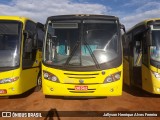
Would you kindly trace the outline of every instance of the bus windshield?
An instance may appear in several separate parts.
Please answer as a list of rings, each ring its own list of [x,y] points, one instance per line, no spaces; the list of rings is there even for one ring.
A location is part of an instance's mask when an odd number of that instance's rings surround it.
[[[48,24],[45,47],[44,53],[44,62],[48,64],[56,65],[61,66],[65,65],[70,66],[94,66],[98,63],[99,64],[105,63],[117,58],[118,56],[120,46],[118,38],[118,27],[116,21],[90,20],[85,20],[81,21],[71,21],[67,22],[65,21],[57,23],[57,22]]]
[[[88,44],[94,55],[99,64],[103,63],[108,62],[114,59],[118,56],[119,47],[118,42],[118,34],[117,23],[116,25],[115,21],[100,21],[90,20],[86,20],[85,22],[84,20],[84,25],[85,35],[84,33],[85,38],[84,38]],[[87,55],[86,51],[85,54]],[[86,48],[86,46],[83,47]]]
[[[20,25],[22,25],[18,22],[6,21],[0,21],[0,67],[14,67],[19,65],[19,54],[20,52],[19,53],[20,44],[19,46],[20,40]]]
[[[152,45],[150,49],[151,59],[159,62],[160,62],[160,30],[152,30],[152,41],[153,47]]]

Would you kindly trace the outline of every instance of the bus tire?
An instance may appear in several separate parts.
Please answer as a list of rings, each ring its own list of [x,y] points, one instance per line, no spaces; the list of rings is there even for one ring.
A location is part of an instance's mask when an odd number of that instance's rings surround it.
[[[42,79],[41,74],[40,72],[37,78],[37,84],[34,90],[36,92],[40,91],[42,87]]]

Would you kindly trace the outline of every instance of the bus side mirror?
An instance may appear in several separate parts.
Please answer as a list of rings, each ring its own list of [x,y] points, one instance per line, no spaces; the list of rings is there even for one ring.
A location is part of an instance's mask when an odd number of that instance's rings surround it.
[[[141,46],[140,43],[141,45],[140,41],[136,41],[136,52],[139,53],[141,52]]]
[[[124,32],[125,34],[126,32],[125,27],[122,23],[120,26],[120,30],[121,28]]]

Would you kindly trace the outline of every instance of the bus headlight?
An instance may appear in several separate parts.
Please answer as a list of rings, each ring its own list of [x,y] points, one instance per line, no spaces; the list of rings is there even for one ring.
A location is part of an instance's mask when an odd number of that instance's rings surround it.
[[[43,70],[43,75],[45,80],[46,79],[53,82],[58,82],[59,84],[59,79],[53,74],[49,72]]]
[[[121,72],[116,72],[118,73],[111,74],[111,75],[106,77],[106,80],[105,78],[104,83],[108,83],[113,82],[119,80],[121,76]]]
[[[152,73],[156,78],[160,79],[160,73],[159,73],[152,71]]]
[[[14,82],[20,78],[18,77],[14,77],[12,78],[8,78],[0,79],[0,84],[2,84]]]

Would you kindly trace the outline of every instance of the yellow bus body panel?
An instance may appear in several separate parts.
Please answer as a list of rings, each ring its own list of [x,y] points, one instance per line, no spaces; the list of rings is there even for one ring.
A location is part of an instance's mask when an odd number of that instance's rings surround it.
[[[150,93],[156,94],[160,94],[160,79],[156,78],[154,74],[152,73],[153,71],[159,73],[160,73],[160,69],[157,68],[150,65],[150,69],[144,65],[142,63],[142,89]],[[131,86],[129,74],[129,65],[128,61],[124,59],[124,80],[123,80],[125,84]],[[136,75],[135,73],[134,75]]]
[[[154,74],[151,72],[155,72],[160,73],[160,69],[159,69],[155,67],[150,65],[150,69],[146,68],[148,67],[144,68],[144,72],[142,72],[142,76],[144,76],[142,83],[143,83],[142,89],[143,89],[151,93],[156,94],[160,94],[160,79],[156,78]]]
[[[5,96],[16,95],[21,94],[32,88],[36,86],[37,83],[36,82],[38,74],[40,71],[40,69],[39,68],[35,68],[28,70],[24,70],[22,71],[19,67],[18,69],[2,72],[1,71],[0,75],[1,73],[0,80],[7,78],[19,77],[15,82],[0,84],[0,90],[5,90],[8,92],[5,94],[0,94],[0,96]],[[29,77],[32,78],[34,79],[27,79],[30,78],[27,76],[31,76]]]
[[[123,82],[128,85],[130,85],[130,77],[129,74],[130,76],[129,71],[129,63],[124,57],[123,62]]]
[[[20,69],[17,69],[8,71],[2,72],[0,72],[1,76],[0,74],[0,80],[7,78],[18,77],[19,77],[18,80],[17,80],[14,82],[10,83],[0,84],[0,90],[7,90],[7,93],[5,94],[0,94],[0,96],[5,96],[10,95],[21,94],[22,92],[21,87],[19,87],[20,85],[20,76],[19,78],[20,74]]]
[[[104,70],[106,74],[104,75],[102,75],[102,71],[96,71],[84,72],[66,71],[56,69],[47,67],[43,65],[42,66],[42,82],[43,92],[45,95],[64,96],[118,96],[122,95],[122,82],[123,76],[122,65],[119,67],[106,70]],[[120,79],[114,82],[103,84],[105,83],[103,83],[106,77],[114,73],[119,72],[117,71],[121,71],[121,75]],[[43,69],[44,70],[53,74],[56,75],[60,82],[61,83],[54,82],[44,79],[43,73]],[[75,90],[75,86],[88,86],[88,90],[84,91],[80,90],[80,91]],[[80,84],[79,81],[82,77],[83,81],[84,80],[84,84]],[[86,75],[88,74],[99,74],[97,75]],[[89,77],[86,79],[83,79],[85,77]],[[72,74],[76,74],[77,75],[72,75]],[[92,77],[94,78],[91,78]]]

